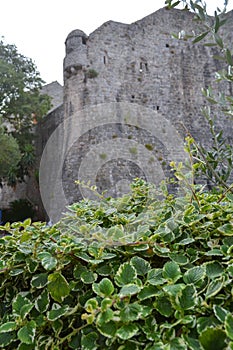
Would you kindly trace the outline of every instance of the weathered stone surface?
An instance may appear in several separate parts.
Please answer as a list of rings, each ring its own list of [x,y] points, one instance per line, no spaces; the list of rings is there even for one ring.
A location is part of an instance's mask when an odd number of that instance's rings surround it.
[[[61,86],[57,81],[53,81],[55,82],[52,82],[43,86],[40,93],[49,95],[51,97],[51,101],[52,107],[48,113],[48,114],[56,109],[61,105],[63,104],[63,86]]]
[[[71,32],[66,39],[66,55],[64,61],[64,78],[63,105],[52,111],[38,128],[38,154],[43,154],[41,166],[41,189],[43,202],[50,217],[56,221],[66,205],[83,197],[92,197],[90,193],[79,188],[73,182],[78,179],[90,181],[100,192],[105,190],[108,195],[117,195],[126,190],[129,182],[137,176],[157,183],[165,176],[172,176],[168,165],[171,160],[181,160],[185,158],[183,146],[186,129],[200,142],[207,146],[211,137],[201,111],[206,102],[201,92],[201,87],[208,87],[214,79],[215,72],[221,68],[221,63],[213,57],[217,52],[216,47],[205,47],[202,42],[195,45],[188,41],[174,39],[170,33],[178,33],[182,30],[190,34],[195,26],[193,22],[194,15],[190,12],[173,9],[168,11],[164,8],[132,24],[124,24],[111,21],[105,23],[88,36],[82,31],[77,29]],[[222,128],[228,140],[232,143],[232,122],[222,115],[217,122],[217,127]],[[225,27],[227,40],[232,47],[233,19],[233,10],[226,15],[229,19]],[[214,88],[217,92],[224,89],[232,94],[229,86],[215,84]],[[213,109],[213,113],[219,112]]]
[[[59,217],[59,206],[63,207],[69,203],[79,200],[84,196],[92,197],[91,193],[77,187],[74,182],[79,179],[95,184],[100,192],[105,190],[107,194],[116,196],[127,189],[127,185],[134,177],[141,177],[158,183],[163,176],[171,176],[169,165],[170,160],[180,160],[186,158],[182,152],[184,139],[187,129],[200,142],[205,145],[209,144],[210,136],[206,122],[201,112],[206,102],[201,92],[201,87],[208,87],[213,80],[215,72],[221,68],[220,62],[212,57],[217,53],[216,48],[204,46],[202,42],[193,46],[192,42],[174,39],[171,35],[172,32],[178,33],[182,30],[190,34],[195,26],[192,13],[174,9],[169,11],[164,8],[130,25],[110,21],[104,24],[88,36],[80,30],[71,31],[66,40],[66,55],[64,61],[64,120],[57,134],[60,138],[60,159],[53,158],[54,180],[50,185],[45,181],[42,192],[46,192],[43,199],[55,220]],[[218,120],[217,126],[223,128],[231,143],[232,137],[232,126],[230,121],[223,117]],[[230,19],[227,25],[228,42],[232,39],[232,23]],[[216,91],[230,88],[227,86],[220,86],[215,84]],[[59,144],[57,135],[52,142]],[[233,11],[226,14],[231,20]],[[45,151],[53,152],[51,145]],[[45,190],[50,188],[50,194]],[[59,161],[63,164],[56,165]]]

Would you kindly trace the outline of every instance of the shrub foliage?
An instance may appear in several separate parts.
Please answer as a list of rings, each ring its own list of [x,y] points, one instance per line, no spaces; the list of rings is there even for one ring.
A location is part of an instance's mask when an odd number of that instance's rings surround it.
[[[232,253],[233,241],[233,196],[229,193],[224,195],[196,192],[195,199],[189,195],[174,198],[165,192],[159,196],[155,189],[141,180],[137,180],[132,185],[131,194],[115,199],[110,198],[99,201],[83,201],[71,206],[70,211],[59,224],[53,227],[48,227],[41,223],[31,223],[30,220],[1,227],[9,233],[0,239],[1,268],[0,275],[0,347],[6,350],[11,349],[27,350],[32,349],[44,350],[75,349],[91,350],[98,349],[116,349],[179,350],[192,349],[196,350],[233,349],[233,291],[232,287],[233,269],[233,257]]]

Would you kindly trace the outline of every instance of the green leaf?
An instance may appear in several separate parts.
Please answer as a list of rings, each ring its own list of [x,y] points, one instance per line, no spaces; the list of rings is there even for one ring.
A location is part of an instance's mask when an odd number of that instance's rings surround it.
[[[180,265],[186,265],[189,261],[188,257],[183,254],[185,253],[181,254],[172,252],[172,253],[169,254],[169,256],[171,259],[173,261]]]
[[[167,279],[169,281],[175,282],[182,276],[180,268],[178,264],[172,261],[166,263],[163,268],[163,277]]]
[[[206,328],[201,334],[200,333],[199,340],[204,350],[211,350],[216,349],[221,350],[225,349],[226,345],[225,340],[226,340],[226,336],[225,332],[221,329],[220,328],[216,328],[208,327],[210,328]]]
[[[205,277],[206,273],[205,271],[205,267],[201,266],[197,266],[195,267],[194,267],[185,272],[184,276],[183,277],[184,282],[188,284],[195,284],[201,280],[202,281]]]
[[[172,305],[168,297],[163,295],[156,297],[156,301],[154,305],[158,312],[162,315],[166,317],[170,317],[173,313],[174,312],[172,306]]]
[[[96,283],[95,282],[92,286],[93,291],[98,295],[102,297],[106,297],[112,295],[114,292],[114,286],[112,282],[107,278],[103,278],[98,284]]]
[[[72,349],[77,350],[80,345],[81,340],[81,336],[80,331],[77,335],[76,333],[74,336],[73,335],[69,343],[69,347]]]
[[[137,278],[137,274],[136,270],[131,264],[126,262],[121,265],[116,273],[115,277],[115,281],[118,286],[123,286],[132,282]]]
[[[112,270],[111,266],[107,265],[103,265],[101,266],[95,271],[99,274],[97,275],[103,276],[107,276],[111,275]]]
[[[161,285],[165,283],[167,279],[163,278],[163,270],[161,269],[152,269],[148,272],[147,277],[147,282],[152,285],[156,286],[157,285]]]
[[[159,291],[159,289],[154,286],[150,285],[151,286],[146,286],[142,288],[138,295],[138,299],[140,300],[144,300],[153,297],[151,296],[155,296],[158,295]]]
[[[30,300],[25,297],[24,297],[20,294],[18,294],[14,299],[12,305],[13,313],[19,316],[21,315],[21,311],[25,306],[30,305],[34,305],[32,304],[31,304]]]
[[[97,277],[97,274],[96,274],[91,271],[85,271],[87,272],[83,272],[81,275],[81,279],[84,284],[91,284],[96,281]]]
[[[96,350],[97,348],[96,342],[98,338],[98,336],[96,332],[91,332],[86,335],[82,335],[81,342],[81,349],[84,350]]]
[[[114,312],[110,309],[107,310],[103,312],[100,312],[97,317],[97,322],[96,320],[97,325],[101,325],[100,326],[109,322],[113,319],[114,315]]]
[[[231,313],[228,313],[225,319],[225,328],[227,336],[232,340],[233,340],[233,317]]]
[[[179,338],[175,338],[170,341],[170,349],[168,350],[187,350],[187,346],[183,339]]]
[[[95,265],[99,264],[103,262],[103,259],[94,259],[87,254],[87,253],[80,251],[74,254],[74,255],[83,260],[86,262],[88,262]]]
[[[113,321],[109,321],[109,322],[99,325],[98,324],[98,329],[101,334],[108,338],[111,338],[115,336],[117,328],[116,325],[117,324]]]
[[[69,309],[69,306],[65,305],[61,307],[59,306],[61,305],[55,304],[53,305],[53,309],[47,312],[47,317],[49,321],[54,321],[60,318],[64,315],[66,314]]]
[[[22,224],[22,225],[25,229],[27,226],[30,226],[32,221],[31,218],[27,218],[29,219],[25,219]]]
[[[7,332],[5,333],[0,333],[0,347],[4,349],[7,349],[6,346],[13,342],[16,338],[16,332]]]
[[[40,314],[34,318],[34,322],[35,321],[38,328],[41,327],[45,326],[46,324],[46,320],[45,315],[41,314]]]
[[[30,258],[26,259],[26,262],[28,269],[30,273],[34,273],[37,269],[39,265],[37,261]]]
[[[24,269],[23,268],[19,269],[16,268],[15,270],[14,268],[10,271],[9,275],[10,273],[10,276],[16,276],[23,273],[24,271]]]
[[[102,300],[101,305],[101,311],[105,311],[110,307],[112,306],[113,300],[109,298],[106,298]]]
[[[70,288],[68,283],[65,278],[61,273],[57,272],[54,273],[49,275],[48,278],[48,289],[51,296],[55,301],[62,302],[66,296],[68,296],[70,292]]]
[[[134,246],[133,249],[135,252],[147,251],[149,249],[149,245],[147,244],[138,244]]]
[[[181,290],[185,288],[185,284],[181,283],[172,285],[168,285],[164,286],[163,289],[166,293],[173,297],[177,297],[176,296]]]
[[[162,224],[156,232],[156,234],[158,234],[161,238],[163,242],[168,243],[172,242],[175,238],[175,235],[166,224]],[[158,249],[158,246],[157,247]]]
[[[218,305],[214,305],[213,307],[214,313],[218,320],[222,322],[225,322],[225,319],[227,314],[227,310],[226,310],[222,307]]]
[[[224,273],[224,270],[222,266],[219,262],[215,261],[211,262],[209,262],[205,264],[206,270],[206,274],[209,278],[213,279],[220,276]]]
[[[172,4],[172,1],[168,0],[166,0],[165,3],[165,4],[169,4],[166,6],[170,9],[171,9],[177,6],[178,4],[179,6],[180,1],[176,1],[176,2]]]
[[[173,217],[172,217],[166,220],[166,226],[169,230],[174,232],[175,231],[177,230],[179,226],[177,222],[176,223]]]
[[[226,223],[228,224],[224,224],[224,225],[217,228],[217,230],[221,233],[222,233],[227,236],[233,236],[233,225],[230,223]]]
[[[113,240],[114,241],[118,241],[122,242],[120,241],[124,238],[125,234],[124,231],[117,226],[112,226],[114,227],[111,227],[107,230],[106,235],[107,239]]]
[[[18,350],[34,350],[35,348],[35,344],[29,344],[21,343],[17,349]]]
[[[130,261],[130,263],[134,266],[136,270],[138,275],[140,275],[144,276],[150,269],[150,265],[145,259],[135,256]]]
[[[46,288],[45,290],[43,290],[41,294],[36,298],[35,303],[35,307],[40,313],[44,313],[48,309],[50,301],[49,294]]]
[[[178,242],[179,245],[188,245],[194,242],[195,242],[194,238],[188,237],[190,238],[186,238]]]
[[[223,287],[225,279],[223,278],[219,278],[221,279],[218,279],[211,281],[209,285],[208,286],[206,293],[206,298],[210,298],[218,293]]]
[[[141,315],[142,307],[142,306],[137,303],[132,303],[134,304],[129,304],[124,307],[120,312],[120,319],[125,323],[131,322],[139,319]]]
[[[18,337],[22,343],[31,344],[33,344],[36,332],[36,323],[33,321],[29,321],[28,323],[17,332]]]
[[[0,333],[3,333],[10,332],[16,329],[17,327],[17,323],[15,322],[9,322],[2,324],[0,327]]]
[[[220,36],[216,33],[215,32],[214,37],[216,42],[218,46],[222,49],[224,48],[223,41]]]
[[[99,305],[97,299],[92,298],[88,300],[87,301],[85,304],[85,306],[84,306],[87,312],[92,313],[98,308],[99,308]]]
[[[208,35],[209,31],[207,31],[197,36],[193,41],[193,43],[196,43],[200,41]]]
[[[25,318],[30,312],[34,306],[34,303],[30,303],[23,305],[20,311],[20,315],[22,319],[26,319]]]
[[[56,268],[57,263],[57,259],[54,257],[48,252],[42,252],[38,254],[38,257],[41,261],[42,266],[47,270],[52,270]]]
[[[176,300],[182,310],[186,310],[190,309],[194,307],[197,301],[197,293],[195,288],[194,285],[188,285],[178,293]]]
[[[186,343],[187,343],[190,349],[195,350],[202,350],[199,341],[197,339],[186,336],[185,337]]]
[[[219,321],[212,315],[209,317],[201,317],[197,318],[197,330],[199,334],[203,332],[206,328],[209,328],[217,326],[219,323]]]
[[[231,53],[229,49],[226,49],[226,57],[227,63],[231,66],[233,66],[233,59]]]
[[[228,266],[227,269],[228,272],[231,277],[233,277],[233,264],[232,264]]]
[[[169,252],[170,254],[170,249],[166,247],[163,247],[159,245],[155,245],[153,248],[153,252],[156,253],[154,254],[160,257],[168,257]]]
[[[33,276],[31,282],[31,286],[40,289],[38,288],[42,288],[45,287],[48,281],[48,277],[47,273],[43,273]]]
[[[52,322],[52,327],[56,335],[59,335],[63,328],[63,321],[60,319],[58,319]]]
[[[220,249],[215,248],[205,253],[206,256],[222,256],[223,254]]]
[[[155,318],[156,317],[150,316],[146,318],[145,321],[144,325],[142,327],[143,332],[145,333],[148,340],[155,340],[157,346],[157,343],[160,338],[160,334],[158,334],[157,329],[158,329],[158,325]]]
[[[32,232],[30,232],[27,230],[25,231],[23,231],[21,236],[20,239],[20,243],[24,243],[29,241],[30,239],[31,241],[32,236]],[[20,251],[25,253],[26,254],[30,254],[32,252],[31,247],[23,244],[21,244],[19,248]]]
[[[127,296],[129,296],[139,293],[141,289],[138,285],[134,284],[128,284],[124,286],[120,289],[119,295],[121,298]]]
[[[219,15],[218,17],[216,10],[215,13],[215,21],[214,32],[217,33],[220,27],[220,22]]]
[[[131,338],[137,334],[139,330],[138,326],[136,324],[130,323],[132,324],[124,325],[117,330],[116,335],[120,338],[124,340],[130,339]]]
[[[12,304],[13,312],[14,314],[19,315],[20,315],[20,311],[22,307],[23,307],[25,303],[25,298],[23,298],[21,294],[18,294],[14,299]],[[28,301],[30,300],[26,299],[27,300],[26,302],[30,302]]]
[[[84,266],[80,263],[76,263],[74,269],[73,274],[75,279],[81,279],[81,275],[83,272],[87,272],[88,270],[86,266]]]

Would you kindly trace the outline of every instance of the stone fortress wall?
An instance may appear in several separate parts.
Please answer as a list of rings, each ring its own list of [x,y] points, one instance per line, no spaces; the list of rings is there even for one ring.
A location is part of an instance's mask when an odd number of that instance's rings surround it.
[[[217,52],[216,47],[205,47],[202,42],[195,45],[190,41],[174,39],[170,33],[178,33],[182,30],[190,34],[195,26],[192,13],[175,9],[169,10],[163,8],[132,24],[126,24],[108,21],[88,36],[81,30],[74,30],[68,36],[65,43],[66,51],[64,62],[64,120],[65,120],[62,146],[60,146],[59,153],[64,155],[61,159],[63,169],[54,168],[54,177],[62,177],[63,199],[58,196],[54,202],[54,189],[52,190],[51,201],[56,208],[56,200],[62,202],[65,196],[68,204],[81,199],[83,194],[74,182],[78,179],[90,180],[91,184],[95,184],[100,192],[105,190],[109,195],[118,196],[136,176],[148,180],[161,180],[161,175],[170,176],[169,162],[173,160],[181,160],[185,134],[184,125],[194,137],[205,145],[209,144],[210,136],[206,122],[202,115],[201,110],[207,103],[201,92],[202,87],[208,87],[213,81],[215,72],[221,68],[221,63],[213,57]],[[218,126],[224,130],[226,136],[232,143],[232,121],[223,117],[218,120]],[[233,10],[227,14],[229,20],[225,28],[229,41],[232,46]],[[215,85],[216,91],[221,90],[223,86]],[[223,89],[231,89],[226,84]],[[143,125],[143,119],[148,120]]]
[[[213,57],[217,52],[216,47],[205,47],[202,42],[194,45],[189,41],[175,39],[170,35],[184,30],[190,34],[195,26],[192,13],[175,9],[169,10],[163,8],[132,24],[126,24],[110,21],[105,23],[88,36],[81,30],[74,30],[68,35],[65,44],[63,103],[53,110],[39,127],[38,153],[41,154],[47,141],[59,126],[60,141],[56,141],[56,152],[60,158],[61,164],[57,168],[55,156],[50,158],[49,171],[54,183],[61,181],[63,196],[55,194],[55,188],[47,177],[42,178],[44,188],[51,192],[46,199],[54,214],[58,209],[56,204],[66,197],[66,204],[82,199],[83,194],[74,182],[82,175],[82,179],[94,182],[100,192],[106,190],[109,195],[118,196],[136,176],[148,180],[155,179],[160,180],[162,176],[170,176],[169,162],[173,160],[181,160],[184,155],[182,151],[185,134],[184,125],[197,140],[207,146],[210,138],[206,122],[200,110],[207,104],[201,92],[201,87],[207,87],[212,83],[215,72],[221,68],[221,63]],[[232,122],[223,117],[218,119],[218,126],[224,130],[226,136],[232,143]],[[230,19],[224,27],[231,47],[233,40],[233,10],[225,15]],[[230,86],[225,85],[224,89],[231,93]],[[216,85],[216,91],[223,86]]]
[[[193,19],[194,15],[190,12],[173,9],[173,10],[162,9],[130,25],[110,21],[104,24],[88,36],[80,30],[73,30],[66,39],[66,56],[64,60],[64,118],[69,118],[76,115],[80,119],[79,128],[86,123],[79,112],[94,106],[104,105],[111,116],[113,104],[126,102],[151,110],[151,123],[158,126],[165,119],[169,121],[171,127],[179,133],[182,142],[185,136],[184,125],[196,139],[204,144],[208,144],[209,140],[208,128],[201,112],[206,101],[201,92],[201,87],[208,87],[213,81],[215,72],[221,68],[221,63],[212,57],[217,53],[216,47],[205,47],[202,42],[195,45],[191,42],[174,39],[170,33],[177,33],[184,29],[186,33],[191,33],[194,27]],[[151,166],[155,173],[159,165],[166,176],[169,172],[169,162],[174,159],[179,159],[175,137],[169,137],[165,129],[163,137],[155,137],[147,130],[122,122],[120,123],[109,123],[91,128],[86,132],[73,144],[66,157],[63,170],[63,181],[65,192],[71,202],[81,198],[73,181],[78,179],[80,165],[90,147],[114,138],[135,140],[140,145],[149,146],[151,153]],[[136,166],[132,156],[129,162],[124,157],[115,159],[112,154],[109,161],[107,157],[105,163],[100,166],[95,178],[98,189],[103,190],[111,188],[110,195],[117,195],[117,184],[124,176],[129,182],[136,176],[146,177],[144,171]],[[218,127],[223,128],[228,138],[232,140],[232,125],[230,120],[220,119]],[[228,41],[232,43],[233,12],[228,12],[229,21],[227,25]],[[168,152],[166,145],[166,138],[170,142],[172,150]],[[215,85],[216,91],[223,87]],[[231,86],[225,86],[226,90]]]

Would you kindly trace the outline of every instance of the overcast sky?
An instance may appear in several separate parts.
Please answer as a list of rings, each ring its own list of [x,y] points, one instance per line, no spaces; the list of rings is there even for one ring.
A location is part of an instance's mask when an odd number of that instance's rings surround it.
[[[81,29],[88,35],[106,21],[111,20],[126,23],[131,23],[144,17],[164,6],[165,0],[92,0],[22,0],[0,0],[1,19],[0,20],[0,36],[5,37],[5,42],[16,45],[20,53],[33,59],[37,66],[42,78],[48,83],[56,80],[63,84],[62,72],[63,60],[65,53],[64,42],[69,32],[75,29]],[[217,6],[222,7],[224,0],[206,0],[210,15],[215,10]],[[229,0],[228,10],[233,9],[233,0]]]

